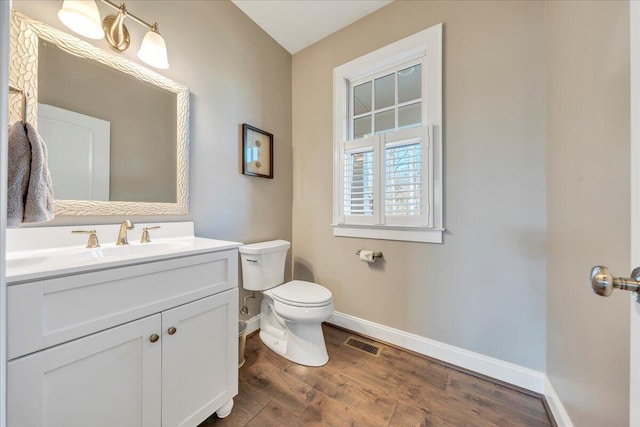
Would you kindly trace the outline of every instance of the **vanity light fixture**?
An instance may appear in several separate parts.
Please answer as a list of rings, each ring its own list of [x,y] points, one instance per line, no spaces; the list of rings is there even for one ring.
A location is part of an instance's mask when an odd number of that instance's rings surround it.
[[[166,43],[159,32],[157,23],[150,24],[128,11],[124,3],[117,5],[108,0],[100,1],[116,10],[118,14],[106,16],[100,24],[100,17],[95,0],[64,0],[63,6],[58,15],[61,21],[70,29],[86,37],[96,39],[104,37],[112,49],[120,54],[130,46],[130,34],[124,23],[125,18],[130,18],[149,29],[142,41],[138,54],[139,58],[144,62],[156,68],[163,69],[169,68],[167,57]]]

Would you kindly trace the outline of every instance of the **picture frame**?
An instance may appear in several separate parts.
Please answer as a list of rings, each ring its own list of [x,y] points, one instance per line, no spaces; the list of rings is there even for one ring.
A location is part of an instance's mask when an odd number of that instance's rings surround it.
[[[267,132],[245,123],[242,123],[242,173],[246,175],[259,177],[273,179],[273,134]]]

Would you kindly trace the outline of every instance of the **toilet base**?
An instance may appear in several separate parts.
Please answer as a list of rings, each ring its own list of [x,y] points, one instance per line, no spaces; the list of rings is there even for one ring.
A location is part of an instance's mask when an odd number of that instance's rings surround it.
[[[274,309],[273,300],[265,294],[261,305],[260,338],[265,345],[278,354],[295,363],[302,365],[315,367],[325,365],[329,359],[321,325],[321,321],[326,320],[333,311],[333,304],[326,307],[315,309],[325,311],[322,320],[316,318],[312,321],[296,321],[288,320],[278,315]]]
[[[306,366],[317,367],[325,365],[329,359],[321,326],[320,324],[312,325],[308,325],[296,324],[287,322],[288,330],[284,338],[272,335],[265,331],[261,330],[259,335],[262,342],[269,348],[278,354],[295,363]]]

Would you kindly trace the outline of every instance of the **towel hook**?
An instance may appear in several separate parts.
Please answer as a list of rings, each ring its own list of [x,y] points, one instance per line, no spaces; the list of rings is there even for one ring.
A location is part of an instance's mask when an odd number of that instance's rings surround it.
[[[9,85],[9,92],[13,94],[17,94],[21,95],[21,115],[20,115],[22,123],[25,124],[26,122],[27,97],[26,92],[22,90]]]

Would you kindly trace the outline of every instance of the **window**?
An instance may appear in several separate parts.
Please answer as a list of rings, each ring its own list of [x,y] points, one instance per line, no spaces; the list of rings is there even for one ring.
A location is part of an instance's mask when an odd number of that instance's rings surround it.
[[[334,69],[334,236],[442,243],[442,207],[442,23],[432,27]]]
[[[350,119],[349,123],[350,127],[349,132],[351,138],[355,139],[376,134],[414,126],[422,125],[422,62],[415,61],[392,70],[385,70],[380,77],[368,77],[365,81],[349,82]]]

